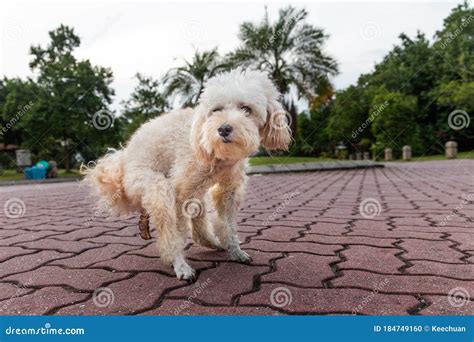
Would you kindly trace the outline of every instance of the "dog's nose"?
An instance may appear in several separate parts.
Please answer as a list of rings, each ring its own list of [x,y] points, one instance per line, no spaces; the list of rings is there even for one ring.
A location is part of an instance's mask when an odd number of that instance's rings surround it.
[[[227,124],[223,124],[217,129],[220,136],[225,137],[229,136],[233,129],[232,126],[231,126]]]

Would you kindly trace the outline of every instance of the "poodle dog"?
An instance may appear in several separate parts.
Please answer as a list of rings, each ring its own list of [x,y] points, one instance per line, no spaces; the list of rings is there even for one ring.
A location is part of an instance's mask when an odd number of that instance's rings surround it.
[[[195,272],[185,260],[184,251],[188,228],[192,228],[192,238],[196,243],[210,248],[227,250],[232,260],[246,263],[251,260],[250,256],[240,248],[237,233],[237,211],[243,196],[246,180],[247,157],[257,150],[261,143],[266,150],[287,150],[292,138],[285,111],[279,101],[280,95],[272,81],[261,71],[235,69],[212,77],[206,83],[196,108],[177,110],[160,116],[142,125],[134,134],[125,147],[100,159],[92,166],[84,168],[85,180],[98,194],[104,207],[117,214],[127,215],[137,211],[149,217],[156,227],[158,250],[162,261],[173,266],[178,279],[194,279]],[[205,197],[209,193],[216,215],[214,223],[208,218]]]

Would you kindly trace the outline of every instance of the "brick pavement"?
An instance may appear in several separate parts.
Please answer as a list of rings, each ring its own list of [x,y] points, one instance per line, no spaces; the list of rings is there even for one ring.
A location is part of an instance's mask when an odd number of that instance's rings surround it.
[[[97,212],[78,183],[71,183],[2,187],[0,191],[0,206],[9,208],[0,212],[0,314],[146,314],[243,314],[248,315],[309,314],[474,314],[474,304],[466,298],[474,298],[474,204],[462,200],[474,195],[474,160],[392,163],[382,169],[358,170],[251,176],[245,202],[239,214],[239,230],[244,249],[253,257],[252,265],[243,265],[230,261],[226,254],[189,244],[187,254],[191,263],[198,271],[197,281],[192,284],[176,280],[170,269],[159,262],[154,244],[138,238],[137,217],[108,220]],[[361,210],[360,203],[367,203]]]

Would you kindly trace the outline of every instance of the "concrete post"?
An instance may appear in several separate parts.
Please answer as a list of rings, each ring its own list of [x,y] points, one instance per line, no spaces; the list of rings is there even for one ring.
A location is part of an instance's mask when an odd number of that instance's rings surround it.
[[[411,146],[406,145],[404,146],[403,147],[403,160],[406,161],[410,161],[412,157],[412,153]]]
[[[385,154],[385,161],[392,161],[393,159],[393,152],[391,148],[387,148],[384,150]]]
[[[366,160],[370,160],[370,153],[368,152],[364,152],[363,155],[363,159]]]
[[[456,159],[457,157],[457,142],[453,141],[447,141],[445,145],[445,157],[448,159]]]
[[[356,160],[362,160],[362,154],[360,152],[356,152]]]

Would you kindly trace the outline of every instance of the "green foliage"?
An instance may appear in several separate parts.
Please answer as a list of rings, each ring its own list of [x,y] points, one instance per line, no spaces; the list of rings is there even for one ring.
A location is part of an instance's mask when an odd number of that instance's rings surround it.
[[[333,146],[339,141],[345,141],[351,150],[366,150],[369,140],[372,144],[371,150],[380,154],[386,146],[393,148],[395,154],[399,154],[403,145],[411,145],[414,154],[430,154],[442,152],[445,141],[453,139],[458,142],[460,150],[474,149],[474,124],[459,130],[453,130],[448,124],[449,113],[459,110],[471,115],[474,111],[474,43],[474,10],[465,3],[454,8],[444,22],[443,29],[436,34],[433,44],[419,31],[413,39],[401,33],[399,43],[375,67],[372,73],[361,76],[356,84],[336,93],[325,128],[329,140],[327,145]]]
[[[323,30],[306,22],[308,14],[304,9],[297,9],[292,6],[279,10],[279,16],[275,22],[270,22],[267,14],[259,24],[244,22],[240,27],[239,37],[241,41],[241,45],[236,51],[231,53],[227,56],[231,65],[251,66],[267,71],[282,94],[287,94],[286,99],[292,96],[291,89],[295,89],[299,98],[306,98],[311,104],[314,100],[320,103],[326,101],[332,94],[332,87],[329,81],[329,76],[337,74],[337,63],[333,58],[323,52],[323,46],[328,37]],[[285,105],[292,116],[293,132],[297,133],[297,115],[296,110],[292,110],[291,101],[286,101]]]
[[[68,170],[75,155],[79,153],[88,157],[96,156],[104,151],[104,145],[116,143],[119,136],[118,124],[103,130],[99,130],[94,126],[95,114],[102,111],[107,112],[114,93],[110,86],[112,79],[112,72],[108,69],[92,65],[88,60],[78,61],[73,54],[75,48],[80,45],[80,40],[72,28],[62,25],[59,28],[50,32],[50,42],[46,47],[36,46],[31,47],[32,60],[30,64],[32,70],[38,73],[37,83],[38,93],[34,112],[25,122],[26,130],[36,133],[24,138],[23,144],[30,147],[38,156],[54,158]],[[109,117],[113,120],[113,114],[108,112]]]
[[[200,53],[199,51],[196,51],[191,61],[184,61],[184,66],[169,70],[163,79],[165,97],[172,97],[179,96],[179,100],[183,107],[190,106],[195,106],[204,87],[204,83],[211,77],[220,71],[227,69],[229,66],[218,54],[217,49],[212,50]]]
[[[271,22],[267,14],[259,23],[243,22],[239,31],[240,47],[225,56],[220,56],[217,49],[202,52],[196,51],[191,60],[185,60],[182,66],[169,70],[161,80],[136,74],[137,85],[118,118],[108,110],[115,92],[110,87],[113,77],[110,69],[92,65],[89,60],[78,60],[74,53],[82,42],[71,27],[62,25],[49,33],[49,45],[31,47],[31,69],[37,77],[24,79],[17,78],[0,80],[0,143],[15,144],[32,150],[35,158],[54,159],[68,169],[79,155],[86,160],[94,159],[105,152],[107,147],[116,147],[125,140],[144,122],[155,117],[177,105],[195,106],[206,81],[217,73],[237,66],[252,67],[267,71],[284,96],[284,105],[292,116],[292,127],[295,142],[291,147],[291,154],[310,156],[333,156],[337,153],[370,151],[376,156],[382,156],[384,148],[392,147],[395,156],[400,155],[402,145],[411,145],[415,155],[441,153],[446,140],[457,140],[460,151],[474,149],[474,43],[474,11],[466,2],[453,9],[431,42],[419,31],[413,38],[401,33],[398,42],[374,68],[372,72],[360,76],[357,83],[334,93],[330,80],[338,71],[336,61],[322,50],[328,37],[324,30],[308,23],[308,13],[303,9],[288,7],[281,9],[277,19]],[[455,112],[466,113],[471,125],[457,130],[449,125],[448,118]],[[106,113],[114,124],[102,131],[94,127],[94,119],[98,113]],[[297,116],[296,102],[302,98],[308,102],[309,109]],[[8,163],[9,156],[3,155],[2,163]],[[348,149],[339,148],[342,141]]]
[[[169,109],[169,106],[166,98],[162,94],[160,90],[160,82],[149,77],[138,74],[136,76],[138,83],[133,92],[130,99],[125,104],[125,109],[120,119],[123,123],[123,127],[124,127],[122,135],[123,140],[127,140],[140,125],[149,120],[163,113]]]

